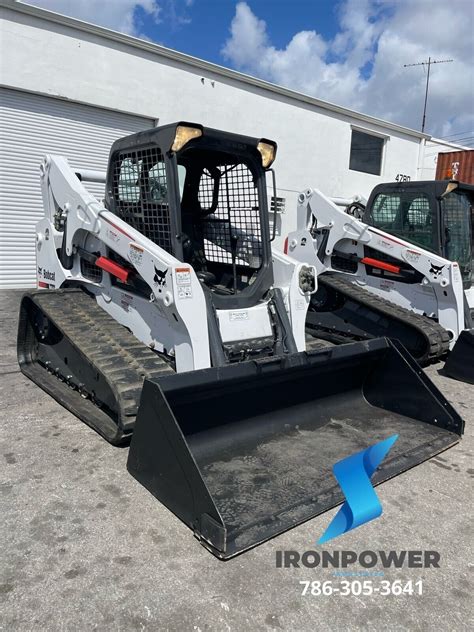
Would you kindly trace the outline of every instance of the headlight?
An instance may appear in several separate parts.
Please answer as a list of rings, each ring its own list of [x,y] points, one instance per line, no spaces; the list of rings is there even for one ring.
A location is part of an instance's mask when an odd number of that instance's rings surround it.
[[[260,153],[262,157],[262,164],[265,169],[269,168],[274,161],[276,153],[276,149],[275,145],[269,143],[264,141],[260,141],[257,146],[257,148]]]
[[[175,152],[179,151],[182,147],[192,139],[202,136],[202,129],[192,127],[177,125],[174,141],[171,147],[171,151]]]

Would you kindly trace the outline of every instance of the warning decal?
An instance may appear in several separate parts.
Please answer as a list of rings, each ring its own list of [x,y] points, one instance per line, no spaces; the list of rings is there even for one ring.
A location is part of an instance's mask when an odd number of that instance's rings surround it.
[[[177,291],[179,299],[183,299],[192,298],[191,273],[190,268],[175,268],[176,277]]]
[[[129,244],[129,258],[131,262],[134,266],[139,266],[142,264],[143,258],[143,249],[138,246],[134,244]]]

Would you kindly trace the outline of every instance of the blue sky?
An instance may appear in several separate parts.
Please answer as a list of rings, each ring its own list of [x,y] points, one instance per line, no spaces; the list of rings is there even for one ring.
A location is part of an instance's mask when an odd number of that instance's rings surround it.
[[[160,18],[162,22],[157,24],[149,18],[142,6],[135,9],[136,23],[141,25],[140,33],[166,46],[222,65],[224,61],[221,52],[232,20],[235,14],[236,0],[195,0],[190,4],[182,0],[169,1],[165,0],[159,3],[162,8]],[[267,22],[270,38],[276,47],[284,47],[293,34],[306,28],[309,22],[317,26],[319,32],[327,38],[333,38],[338,29],[337,14],[340,3],[332,0],[251,0],[248,3],[254,13]]]
[[[420,129],[425,86],[426,66],[404,68],[405,64],[427,61],[428,57],[438,59],[453,59],[452,63],[432,66],[426,128],[427,133],[474,145],[474,2],[469,0],[60,0],[29,0],[34,4],[160,44],[174,49],[358,111],[415,128]]]

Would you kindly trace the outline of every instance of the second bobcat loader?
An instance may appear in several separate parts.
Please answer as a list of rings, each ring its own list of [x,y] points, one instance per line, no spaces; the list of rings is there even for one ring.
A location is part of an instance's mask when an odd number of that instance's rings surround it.
[[[366,205],[358,204],[346,209],[339,208],[332,199],[315,189],[308,189],[299,194],[297,214],[297,230],[288,236],[285,251],[296,259],[312,263],[318,271],[318,293],[313,297],[308,317],[308,326],[313,332],[333,340],[369,339],[381,335],[399,339],[422,365],[445,357],[451,349],[445,369],[452,377],[474,383],[474,333],[472,317],[474,310],[473,266],[474,256],[472,216],[474,187],[451,180],[381,184],[375,188]]]
[[[100,180],[100,173],[74,172],[63,157],[48,156],[40,169],[45,215],[37,227],[38,289],[23,296],[17,350],[22,372],[112,443],[131,442],[127,467],[133,476],[192,529],[197,538],[220,559],[227,559],[340,503],[344,499],[331,470],[335,462],[397,433],[399,439],[373,480],[377,484],[417,464],[458,442],[464,422],[401,346],[384,339],[332,347],[304,335],[308,303],[318,284],[313,266],[272,251],[265,174],[275,157],[276,145],[270,141],[231,134],[188,123],[177,123],[142,132],[117,141],[111,148],[104,205],[89,193],[82,181]]]

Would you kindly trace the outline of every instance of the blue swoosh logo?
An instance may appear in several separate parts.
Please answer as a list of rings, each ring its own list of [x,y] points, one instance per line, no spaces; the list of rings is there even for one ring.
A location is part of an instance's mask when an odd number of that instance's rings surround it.
[[[322,544],[357,527],[378,517],[382,514],[382,506],[372,485],[370,479],[397,439],[399,435],[393,435],[385,440],[373,445],[338,462],[333,467],[333,472],[345,496],[346,500],[319,540],[317,544]]]

